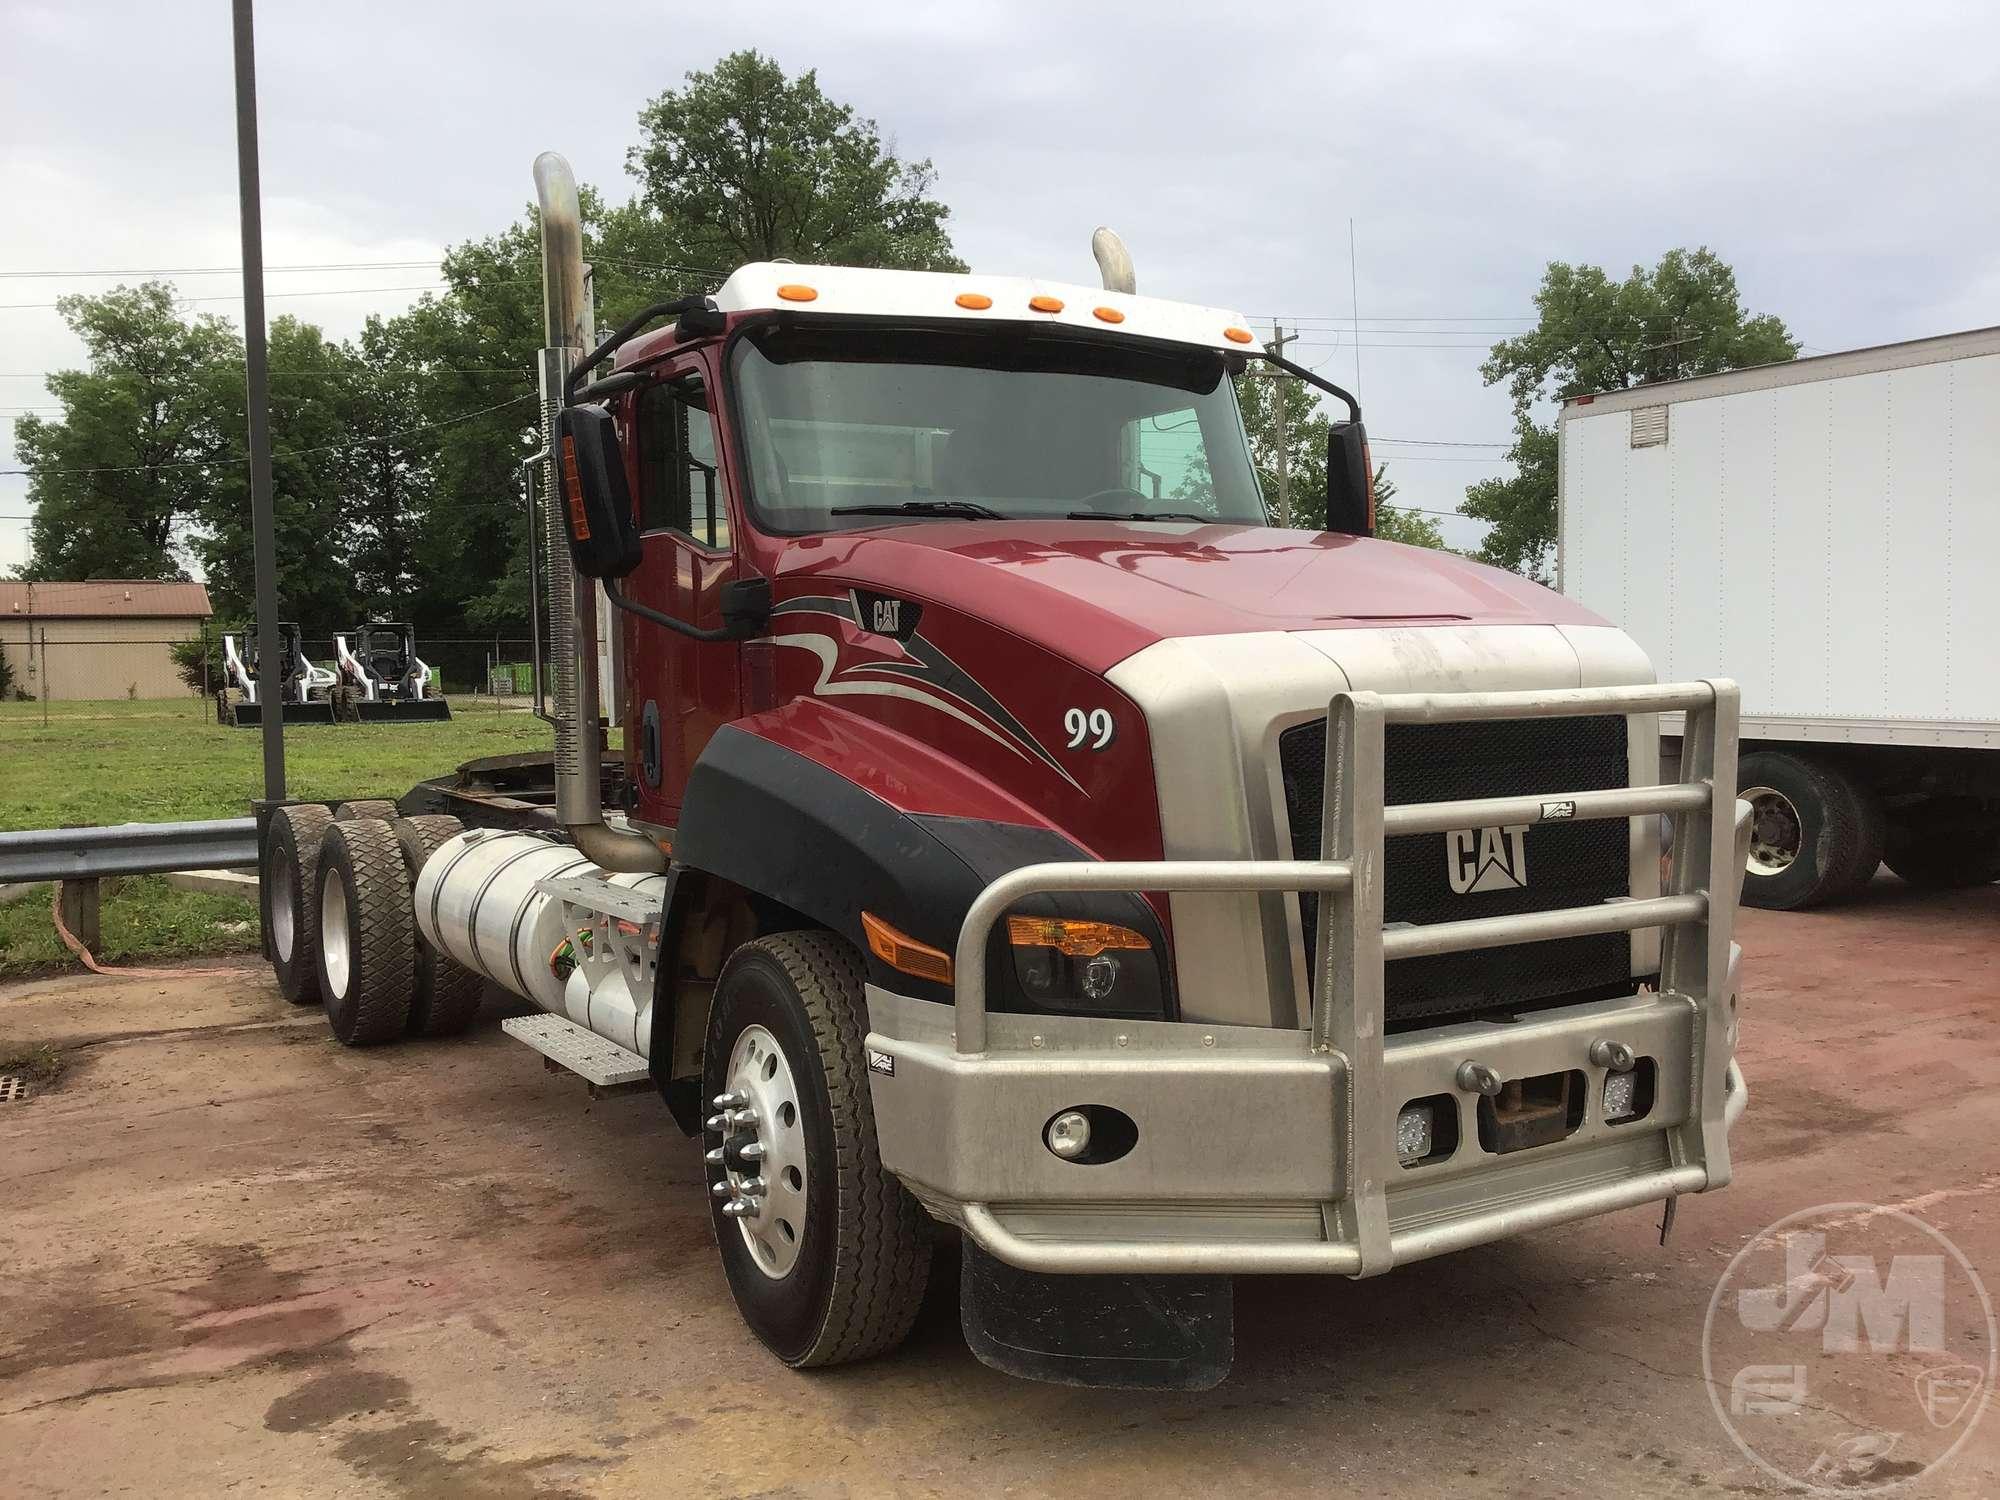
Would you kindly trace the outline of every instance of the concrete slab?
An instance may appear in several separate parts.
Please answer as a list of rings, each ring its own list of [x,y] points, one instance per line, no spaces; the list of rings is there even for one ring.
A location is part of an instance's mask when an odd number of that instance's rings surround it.
[[[1842,1199],[1913,1204],[2000,1285],[2000,887],[1921,900],[1885,877],[1859,905],[1815,914],[1748,913],[1744,1063],[1754,1093],[1729,1191],[1683,1200],[1673,1241],[1657,1246],[1657,1207],[1635,1210],[1406,1268],[1369,1283],[1280,1277],[1239,1282],[1236,1373],[1204,1396],[1082,1391],[1011,1381],[975,1363],[958,1337],[953,1251],[940,1250],[931,1300],[909,1346],[863,1367],[798,1375],[773,1362],[736,1318],[713,1249],[699,1153],[650,1096],[598,1102],[488,1024],[461,1039],[350,1052],[332,1042],[316,1013],[287,1007],[259,968],[225,980],[55,980],[0,989],[0,1041],[60,1040],[73,1066],[54,1093],[0,1110],[0,1458],[9,1494],[540,1496],[994,1494],[1116,1500],[1217,1493],[1603,1497],[1782,1493],[1734,1448],[1712,1415],[1698,1348],[1716,1278],[1749,1235],[1791,1210]],[[1909,1491],[1926,1497],[2000,1494],[2000,1414],[1991,1413],[1950,1467]],[[1806,1413],[1816,1436],[1889,1420],[1867,1408]]]
[[[204,870],[170,872],[165,877],[167,884],[177,889],[236,897],[255,907],[259,900],[259,878],[256,869]]]

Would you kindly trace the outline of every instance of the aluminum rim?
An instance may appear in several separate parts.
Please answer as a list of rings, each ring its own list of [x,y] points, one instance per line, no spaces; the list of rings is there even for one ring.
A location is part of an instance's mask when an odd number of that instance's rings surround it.
[[[1738,797],[1750,803],[1752,810],[1751,838],[1745,866],[1749,875],[1768,877],[1781,874],[1795,862],[1802,847],[1802,822],[1796,806],[1787,796],[1773,788],[1759,785],[1742,791]]]
[[[271,914],[273,944],[278,957],[287,963],[292,959],[296,937],[296,917],[293,886],[295,871],[291,860],[281,853],[275,862],[271,873],[272,881]]]
[[[711,1187],[725,1215],[734,1218],[756,1268],[774,1280],[788,1276],[798,1261],[807,1222],[808,1188],[804,1126],[800,1115],[799,1092],[791,1064],[777,1038],[764,1026],[752,1023],[739,1034],[732,1047],[726,1075],[726,1092],[715,1099],[711,1126],[723,1136],[723,1144],[708,1153],[709,1164],[722,1167],[723,1177]]]
[[[351,968],[348,904],[343,883],[336,874],[328,873],[321,895],[320,928],[326,977],[330,998],[344,998],[347,992]]]

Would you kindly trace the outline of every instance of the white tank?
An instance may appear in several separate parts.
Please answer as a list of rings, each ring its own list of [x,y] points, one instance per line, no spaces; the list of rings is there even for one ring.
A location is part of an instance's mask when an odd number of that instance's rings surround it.
[[[651,984],[637,995],[617,965],[578,964],[564,981],[551,969],[555,952],[568,937],[558,903],[535,887],[548,879],[592,877],[663,899],[667,880],[660,874],[607,874],[571,847],[531,833],[472,830],[451,839],[431,855],[419,873],[413,894],[417,921],[424,938],[458,962],[547,1011],[553,1012],[644,1056],[650,1044]],[[649,976],[651,971],[644,954],[638,968]]]

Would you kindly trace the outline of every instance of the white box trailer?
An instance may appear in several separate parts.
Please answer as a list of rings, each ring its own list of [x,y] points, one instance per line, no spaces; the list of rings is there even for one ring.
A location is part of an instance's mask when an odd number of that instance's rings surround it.
[[[1744,900],[1789,909],[1842,897],[1873,876],[1882,859],[1912,883],[1955,887],[2000,879],[2000,327],[1575,398],[1564,403],[1559,420],[1559,587],[1625,629],[1648,651],[1663,681],[1719,662],[1742,684],[1742,784],[1758,815]],[[1663,717],[1670,755],[1680,726]]]

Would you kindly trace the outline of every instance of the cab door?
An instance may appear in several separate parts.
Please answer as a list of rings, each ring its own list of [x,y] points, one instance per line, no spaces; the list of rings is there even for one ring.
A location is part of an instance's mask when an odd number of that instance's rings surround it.
[[[643,558],[625,588],[635,600],[697,627],[714,628],[722,624],[719,591],[737,572],[730,503],[717,444],[713,386],[702,360],[693,356],[668,366],[632,396],[632,425]],[[741,715],[740,646],[735,641],[700,642],[628,613],[621,613],[626,664],[626,759],[639,819],[666,828],[676,827],[689,771],[717,727]]]

